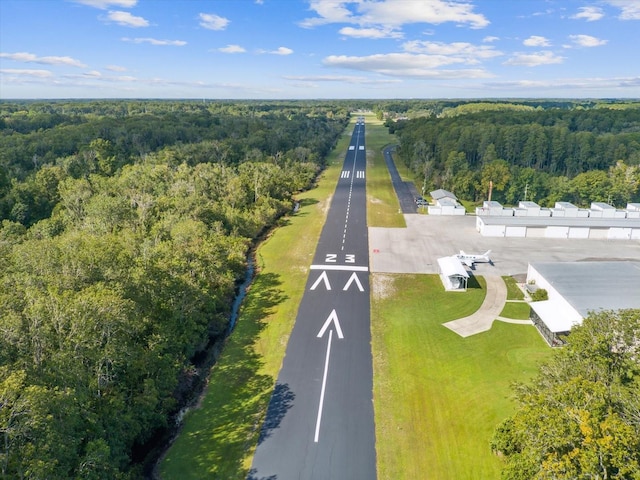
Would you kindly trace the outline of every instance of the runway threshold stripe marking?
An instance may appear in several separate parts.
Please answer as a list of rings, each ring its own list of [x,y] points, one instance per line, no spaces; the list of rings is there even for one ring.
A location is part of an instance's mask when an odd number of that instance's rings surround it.
[[[317,443],[319,439],[319,433],[321,421],[323,406],[328,370],[330,354],[333,330],[330,330],[325,361],[324,371],[321,392],[315,431],[314,442]]]
[[[369,271],[368,267],[364,266],[336,265],[319,265],[315,264],[310,266],[310,270],[329,270],[352,271]]]

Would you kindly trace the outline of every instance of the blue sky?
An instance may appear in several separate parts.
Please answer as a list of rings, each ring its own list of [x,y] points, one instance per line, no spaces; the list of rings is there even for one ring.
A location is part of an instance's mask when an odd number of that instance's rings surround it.
[[[1,0],[0,5],[0,98],[214,98],[234,99],[560,97],[569,98],[640,98],[640,0],[123,0]]]

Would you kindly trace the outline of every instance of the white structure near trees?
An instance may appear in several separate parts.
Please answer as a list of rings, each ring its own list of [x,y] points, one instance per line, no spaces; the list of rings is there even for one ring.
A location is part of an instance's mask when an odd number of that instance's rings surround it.
[[[630,204],[623,210],[619,210],[610,205],[600,202],[593,202],[590,209],[581,209],[568,202],[557,202],[553,208],[542,208],[533,202],[520,202],[518,208],[504,208],[499,202],[491,201],[476,209],[476,230],[484,236],[495,237],[526,237],[602,239],[640,240],[640,204]]]
[[[436,205],[428,205],[428,213],[431,215],[465,215],[466,211],[464,207],[459,203],[457,197],[452,193],[442,189],[438,189],[429,193]]]
[[[640,308],[640,262],[604,262],[562,262],[529,264],[527,275],[527,287],[537,289],[546,289],[549,300],[531,302],[531,319],[547,342],[551,345],[560,345],[564,342],[563,337],[568,335],[573,325],[580,325],[585,317],[592,311]]]

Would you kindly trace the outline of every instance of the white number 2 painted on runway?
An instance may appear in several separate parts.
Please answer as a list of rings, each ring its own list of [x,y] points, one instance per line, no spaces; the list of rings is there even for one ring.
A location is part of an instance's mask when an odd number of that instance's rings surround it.
[[[325,261],[325,263],[336,263],[337,261],[337,254],[326,254]],[[345,254],[345,263],[355,263],[355,254]]]

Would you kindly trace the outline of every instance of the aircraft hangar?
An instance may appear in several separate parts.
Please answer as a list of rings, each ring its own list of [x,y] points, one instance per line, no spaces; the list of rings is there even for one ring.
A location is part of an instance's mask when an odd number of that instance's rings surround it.
[[[640,240],[640,204],[628,204],[626,209],[620,210],[601,202],[593,202],[590,209],[580,209],[567,202],[557,202],[555,208],[542,208],[533,202],[520,202],[519,208],[505,208],[497,202],[484,202],[484,206],[476,210],[476,230],[484,237],[520,237],[553,238],[605,239]]]
[[[640,308],[640,262],[622,261],[586,261],[584,262],[551,262],[529,263],[527,275],[527,287],[531,289],[544,288],[548,294],[548,300],[531,302],[531,319],[547,342],[553,346],[563,344],[562,337],[568,334],[574,325],[580,325],[590,312],[636,308]]]

